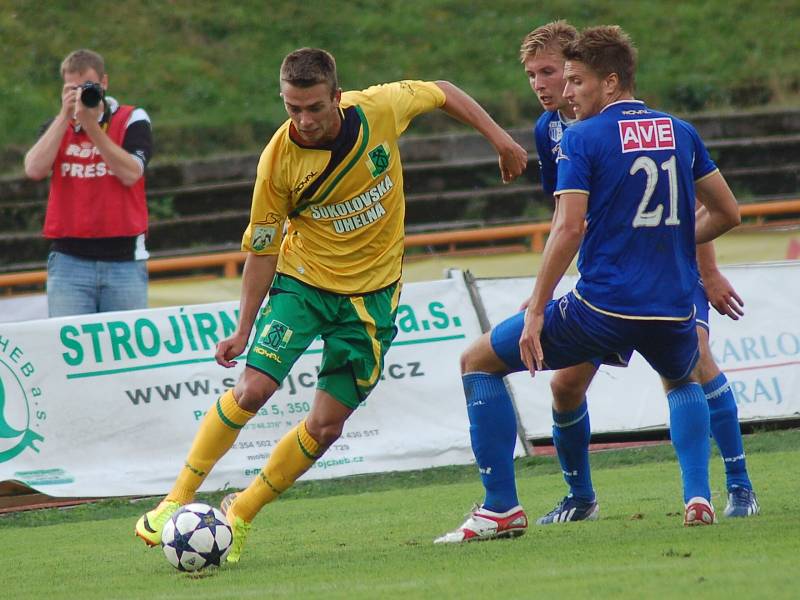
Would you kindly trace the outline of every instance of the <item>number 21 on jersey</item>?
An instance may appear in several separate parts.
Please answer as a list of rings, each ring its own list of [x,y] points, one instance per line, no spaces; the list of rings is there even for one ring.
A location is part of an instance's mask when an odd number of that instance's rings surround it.
[[[644,171],[646,178],[645,189],[632,222],[632,227],[656,227],[661,224],[664,208],[662,203],[648,211],[649,204],[659,179],[659,166],[651,157],[641,156],[634,161],[629,172],[632,176],[640,171]],[[664,221],[665,225],[671,226],[680,225],[678,214],[678,185],[676,165],[676,156],[672,155],[669,159],[661,163],[660,169],[667,174],[669,186],[669,214]]]

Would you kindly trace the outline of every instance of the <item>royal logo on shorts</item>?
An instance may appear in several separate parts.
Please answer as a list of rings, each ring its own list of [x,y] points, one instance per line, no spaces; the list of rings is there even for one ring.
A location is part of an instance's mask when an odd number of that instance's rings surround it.
[[[569,296],[563,296],[559,301],[558,305],[562,320],[566,320],[566,315],[567,309],[569,305]]]
[[[653,119],[625,120],[619,121],[619,130],[622,149],[622,153],[645,150],[660,150],[675,149],[675,138],[672,120],[668,118],[657,118]]]
[[[273,320],[264,328],[259,337],[258,344],[267,348],[277,351],[286,346],[292,337],[293,331],[286,325],[277,320]]]
[[[253,352],[259,355],[272,360],[277,363],[282,364],[282,360],[280,356],[275,352],[270,350],[266,350],[257,345],[253,348]]]

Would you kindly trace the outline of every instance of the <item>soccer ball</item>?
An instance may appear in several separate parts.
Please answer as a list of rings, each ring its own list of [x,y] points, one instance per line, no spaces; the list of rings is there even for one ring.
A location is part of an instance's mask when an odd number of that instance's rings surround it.
[[[182,571],[197,571],[210,565],[219,566],[226,558],[232,544],[232,530],[225,516],[217,509],[203,503],[192,503],[179,508],[165,525],[162,532],[162,548],[167,559],[172,566]]]

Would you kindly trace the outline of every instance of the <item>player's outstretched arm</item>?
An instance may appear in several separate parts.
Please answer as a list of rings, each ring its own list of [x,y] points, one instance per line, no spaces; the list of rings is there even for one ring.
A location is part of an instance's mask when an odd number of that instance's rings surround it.
[[[249,252],[243,270],[239,320],[236,331],[229,337],[222,340],[217,344],[215,359],[221,366],[232,367],[237,364],[234,359],[245,350],[251,331],[262,303],[271,286],[274,276],[278,259],[278,255],[257,255]]]
[[[703,206],[702,210],[697,211],[695,227],[696,244],[701,244],[711,241],[740,224],[741,219],[736,198],[719,170],[696,182],[696,191],[697,199]]]
[[[450,115],[460,121],[471,126],[487,138],[498,153],[501,176],[504,183],[508,183],[520,175],[527,166],[527,151],[514,141],[512,137],[494,121],[490,115],[468,94],[449,81],[436,81],[437,86],[444,92],[446,99],[442,109]]]

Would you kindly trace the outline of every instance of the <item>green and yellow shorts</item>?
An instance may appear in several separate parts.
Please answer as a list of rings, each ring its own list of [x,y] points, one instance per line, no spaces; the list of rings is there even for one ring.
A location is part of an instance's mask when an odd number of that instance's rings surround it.
[[[268,301],[256,323],[256,336],[247,355],[247,365],[266,374],[280,384],[288,374],[294,364],[319,335],[324,343],[317,388],[330,393],[336,400],[353,409],[368,396],[377,383],[383,370],[385,356],[397,332],[395,321],[401,286],[399,282],[381,290],[362,295],[349,296],[332,293],[310,286],[288,276],[276,273]]]

